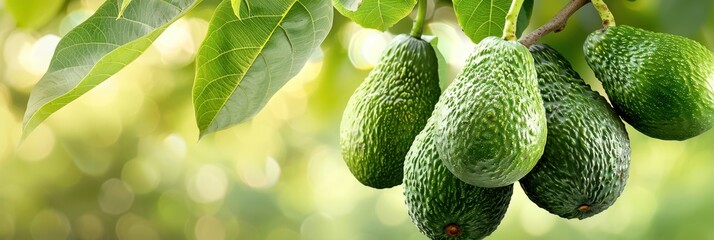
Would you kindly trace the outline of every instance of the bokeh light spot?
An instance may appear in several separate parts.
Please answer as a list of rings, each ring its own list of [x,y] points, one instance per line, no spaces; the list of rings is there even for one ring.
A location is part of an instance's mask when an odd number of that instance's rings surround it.
[[[435,36],[438,36],[437,48],[443,55],[446,62],[451,66],[459,69],[465,65],[465,61],[473,48],[473,44],[468,38],[464,38],[461,34],[460,28],[452,23],[440,22],[435,22],[427,24]]]
[[[180,159],[185,158],[188,150],[186,142],[184,138],[177,134],[170,134],[163,140],[164,144],[168,149],[170,152],[175,153],[175,157],[179,158]]]
[[[19,148],[17,154],[23,159],[29,161],[38,161],[43,160],[49,156],[55,146],[55,137],[54,133],[50,128],[45,125],[39,125],[27,138],[23,144]]]
[[[65,215],[57,211],[50,209],[45,209],[36,214],[32,220],[30,227],[30,232],[34,240],[47,240],[66,239],[70,232],[71,228],[70,224]]]
[[[247,185],[253,188],[257,188],[262,189],[269,188],[275,185],[279,179],[281,173],[281,169],[279,163],[272,157],[267,157],[265,160],[264,168],[262,169],[258,167],[244,166],[242,171],[241,180]]]
[[[44,74],[47,70],[49,66],[51,58],[61,38],[56,35],[48,34],[35,41],[31,48],[26,52],[22,52],[20,56],[20,63],[22,67],[31,73],[35,75],[40,76]]]
[[[348,54],[350,60],[354,67],[361,69],[371,69],[376,65],[380,57],[387,46],[389,39],[385,33],[371,29],[360,29],[352,35],[352,37],[349,43]]]
[[[161,62],[167,65],[180,67],[184,66],[192,62],[195,55],[197,47],[193,40],[191,30],[191,23],[185,19],[179,19],[168,27],[155,41],[152,46],[157,49],[161,57]]]
[[[210,215],[206,215],[198,219],[195,226],[195,236],[197,240],[224,240],[226,236],[225,228],[221,220],[215,217]]]
[[[116,225],[116,232],[118,239],[123,240],[156,240],[160,239],[158,232],[152,227],[150,222],[140,216],[130,213],[128,213],[120,217]]]
[[[375,212],[379,220],[384,224],[388,226],[396,226],[401,224],[405,222],[408,218],[408,213],[405,204],[404,205],[405,200],[403,196],[403,188],[399,186],[382,191],[376,203]]]
[[[103,239],[104,233],[104,226],[100,218],[93,214],[84,214],[77,218],[74,225],[74,232],[80,239],[93,240]]]
[[[160,181],[160,177],[159,170],[155,169],[152,165],[146,162],[138,160],[133,160],[126,162],[122,170],[122,179],[131,189],[133,193],[140,194],[148,193],[154,190],[158,185]]]
[[[345,235],[339,232],[334,223],[334,219],[324,215],[320,214],[315,214],[308,217],[303,221],[301,226],[300,231],[302,238],[300,239],[319,239],[321,240],[345,238]]]
[[[99,196],[98,195],[99,204],[102,210],[107,213],[112,214],[120,214],[128,210],[132,205],[134,201],[134,194],[128,187],[124,182],[118,179],[109,179],[103,184],[102,184]]]
[[[187,186],[189,194],[192,200],[201,203],[208,203],[220,200],[224,198],[228,187],[228,180],[224,171],[219,167],[212,165],[205,165],[200,167],[197,173],[189,179]]]

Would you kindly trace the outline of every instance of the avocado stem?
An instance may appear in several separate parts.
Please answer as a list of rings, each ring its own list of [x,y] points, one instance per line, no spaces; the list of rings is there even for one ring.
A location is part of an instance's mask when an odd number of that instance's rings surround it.
[[[522,44],[527,47],[537,42],[541,38],[546,35],[552,32],[558,32],[562,31],[565,27],[569,18],[577,11],[585,5],[591,1],[589,0],[572,0],[565,6],[550,20],[545,24],[527,35],[522,37],[519,41]]]
[[[608,7],[603,0],[590,0],[597,11],[602,21],[603,25],[603,27],[609,27],[614,26],[616,25],[614,17],[612,13],[609,9]]]
[[[418,3],[416,19],[415,19],[410,35],[413,37],[417,38],[421,38],[423,31],[423,27],[425,20],[426,13],[427,7],[427,1],[425,0],[419,0]]]
[[[506,16],[503,34],[503,39],[509,41],[513,41],[517,40],[516,32],[517,28],[517,22],[518,16],[523,4],[524,0],[513,0],[509,10]]]

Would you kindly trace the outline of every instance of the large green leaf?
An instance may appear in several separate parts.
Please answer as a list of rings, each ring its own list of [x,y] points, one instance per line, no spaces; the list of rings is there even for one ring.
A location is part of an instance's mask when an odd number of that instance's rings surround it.
[[[25,28],[37,28],[43,26],[54,17],[64,4],[65,0],[5,0],[5,4],[7,9],[12,15],[18,27]]]
[[[315,49],[319,47],[331,28],[333,16],[330,0],[241,0],[240,17],[235,16],[230,0],[225,0],[218,6],[209,26],[208,34],[198,52],[196,63],[196,76],[193,92],[194,105],[198,127],[202,136],[234,125],[250,118],[263,108],[268,101],[285,83],[299,72]]]
[[[513,0],[453,0],[453,7],[457,17],[458,23],[462,28],[464,32],[474,43],[478,43],[484,38],[490,36],[501,36],[505,23],[505,18]],[[533,5],[533,0],[525,0],[522,8],[519,14],[517,35],[523,32],[528,25],[532,11]]]
[[[417,0],[332,0],[336,9],[343,15],[349,18],[361,26],[378,30],[383,31],[390,27],[408,15],[412,11],[416,4]]]
[[[60,41],[53,56],[48,70],[32,90],[24,117],[23,136],[27,135],[40,123],[53,113],[99,84],[120,70],[141,55],[152,43],[170,24],[188,11],[202,0],[134,0],[127,7],[122,17],[117,18],[121,0],[108,0],[91,17],[71,31]]]

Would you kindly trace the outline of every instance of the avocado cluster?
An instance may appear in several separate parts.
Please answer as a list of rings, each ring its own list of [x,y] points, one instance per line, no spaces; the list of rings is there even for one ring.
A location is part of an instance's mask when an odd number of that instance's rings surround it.
[[[432,239],[481,239],[493,233],[505,215],[513,192],[513,186],[517,181],[530,200],[550,213],[567,219],[592,217],[612,206],[624,190],[629,175],[630,159],[630,141],[623,120],[648,136],[668,140],[684,140],[701,134],[714,126],[714,55],[698,43],[682,37],[648,31],[627,26],[610,26],[591,34],[583,45],[587,62],[601,81],[612,104],[587,84],[559,52],[543,43],[527,47],[516,41],[487,37],[477,44],[462,70],[442,94],[439,88],[438,65],[434,49],[427,41],[406,35],[396,36],[377,65],[351,98],[343,116],[340,138],[344,160],[355,177],[365,185],[376,188],[388,188],[404,183],[405,202],[411,219],[422,233]]]

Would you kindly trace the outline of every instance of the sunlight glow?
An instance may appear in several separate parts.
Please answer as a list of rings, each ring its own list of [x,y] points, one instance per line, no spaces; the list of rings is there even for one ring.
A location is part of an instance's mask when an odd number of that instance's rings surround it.
[[[30,49],[24,49],[20,56],[20,62],[21,66],[32,74],[40,76],[44,74],[47,70],[50,64],[50,61],[54,53],[56,47],[60,40],[59,36],[52,34],[48,34],[35,41]]]
[[[468,38],[463,37],[459,27],[452,24],[453,23],[440,22],[428,23],[428,25],[434,35],[438,36],[437,47],[444,57],[446,62],[452,66],[460,69],[465,63],[465,61],[472,50],[474,46]]]
[[[203,20],[189,20],[182,18],[172,24],[157,38],[152,46],[157,49],[161,57],[162,63],[172,66],[184,66],[190,64],[193,60],[198,47],[192,36],[199,32],[205,32],[204,25],[207,29],[207,23]]]
[[[349,58],[355,68],[367,70],[373,68],[377,63],[380,57],[387,46],[390,39],[386,34],[376,30],[370,29],[361,29],[354,33],[349,43],[348,52]]]

